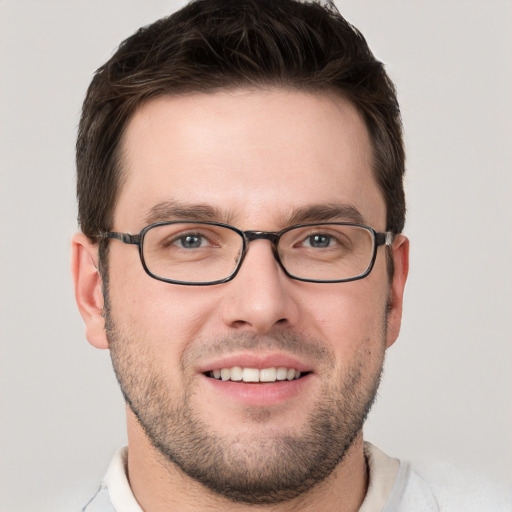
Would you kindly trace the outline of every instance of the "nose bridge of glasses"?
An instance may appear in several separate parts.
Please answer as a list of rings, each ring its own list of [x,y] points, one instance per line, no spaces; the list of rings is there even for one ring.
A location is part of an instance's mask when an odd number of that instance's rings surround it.
[[[275,232],[261,231],[251,231],[244,231],[243,234],[246,241],[246,247],[245,252],[247,251],[250,242],[257,240],[269,240],[271,244],[273,256],[282,267],[282,264],[278,253],[277,246],[280,238],[280,234]]]
[[[275,246],[279,239],[279,234],[275,232],[259,231],[244,231],[245,237],[248,243],[255,240],[264,239],[268,240]]]

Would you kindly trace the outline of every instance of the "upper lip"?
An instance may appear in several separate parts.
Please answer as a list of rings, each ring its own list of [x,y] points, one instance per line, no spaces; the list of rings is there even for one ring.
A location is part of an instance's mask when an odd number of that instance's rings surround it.
[[[292,355],[284,353],[268,353],[244,352],[242,353],[231,353],[206,362],[198,367],[198,372],[204,373],[218,369],[235,367],[263,369],[265,368],[280,367],[292,368],[300,372],[310,372],[314,370],[311,365],[299,360],[298,358]]]

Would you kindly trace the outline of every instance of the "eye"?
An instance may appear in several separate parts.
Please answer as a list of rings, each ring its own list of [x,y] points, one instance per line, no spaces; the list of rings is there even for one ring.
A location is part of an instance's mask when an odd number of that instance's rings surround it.
[[[184,249],[195,249],[203,247],[209,246],[208,240],[203,235],[196,233],[188,233],[180,236],[176,238],[172,241],[172,244]]]
[[[318,248],[327,248],[336,243],[336,239],[332,236],[327,234],[317,233],[307,237],[303,242],[302,245],[307,247]]]

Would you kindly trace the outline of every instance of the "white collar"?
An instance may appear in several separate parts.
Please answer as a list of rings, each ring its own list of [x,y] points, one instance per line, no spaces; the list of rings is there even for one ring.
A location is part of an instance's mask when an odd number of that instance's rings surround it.
[[[364,453],[368,464],[369,480],[367,494],[358,512],[374,512],[383,510],[390,496],[396,481],[400,465],[398,460],[390,457],[369,442],[364,442]]]
[[[119,512],[143,512],[143,511],[134,496],[129,483],[127,475],[127,469],[128,447],[125,446],[119,449],[114,456],[111,462],[101,485],[108,489],[109,497],[114,509]]]

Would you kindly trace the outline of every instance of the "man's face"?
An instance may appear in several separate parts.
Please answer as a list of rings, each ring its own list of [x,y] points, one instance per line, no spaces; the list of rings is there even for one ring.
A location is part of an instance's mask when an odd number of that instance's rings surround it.
[[[269,240],[252,241],[240,272],[231,282],[210,286],[180,286],[157,281],[144,273],[136,247],[114,241],[110,242],[107,329],[114,366],[127,400],[153,445],[188,475],[232,499],[255,503],[278,501],[295,496],[325,478],[334,469],[357,436],[376,392],[386,346],[395,341],[400,314],[388,314],[388,302],[396,303],[386,271],[385,249],[379,247],[375,268],[364,280],[333,284],[306,283],[287,278],[275,260]],[[315,95],[289,90],[240,90],[228,92],[157,98],[136,111],[124,136],[122,166],[124,173],[112,229],[135,234],[152,221],[187,219],[226,222],[244,230],[279,231],[293,223],[353,220],[343,212],[356,210],[364,222],[378,231],[385,231],[386,206],[372,174],[371,145],[362,118],[348,102],[334,95]],[[212,371],[235,367],[260,369],[281,367],[302,372],[299,379],[266,383],[252,383],[216,380]]]

